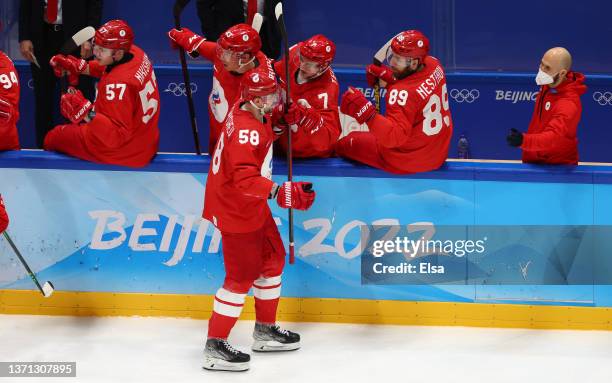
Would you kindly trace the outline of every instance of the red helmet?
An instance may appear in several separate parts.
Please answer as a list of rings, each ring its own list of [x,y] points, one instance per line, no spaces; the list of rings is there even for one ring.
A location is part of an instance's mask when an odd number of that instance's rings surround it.
[[[220,47],[224,49],[229,50],[235,53],[248,53],[255,55],[261,48],[262,44],[258,32],[250,26],[246,24],[238,24],[231,27],[223,33],[221,35],[217,42]]]
[[[330,65],[334,58],[336,48],[334,43],[322,34],[318,34],[298,44],[300,55],[307,60],[318,63],[322,67],[326,67]]]
[[[275,73],[263,66],[259,66],[247,72],[243,77],[241,81],[241,96],[246,101],[251,100],[256,97],[262,97],[274,94],[278,95],[279,88],[276,80]]]
[[[423,33],[417,30],[409,30],[400,33],[393,38],[391,45],[391,50],[396,54],[402,56],[418,59],[422,62],[429,52],[429,41]]]
[[[98,29],[95,34],[95,44],[102,47],[112,49],[122,49],[127,51],[130,49],[134,39],[134,34],[130,26],[124,20],[112,20],[107,22]]]

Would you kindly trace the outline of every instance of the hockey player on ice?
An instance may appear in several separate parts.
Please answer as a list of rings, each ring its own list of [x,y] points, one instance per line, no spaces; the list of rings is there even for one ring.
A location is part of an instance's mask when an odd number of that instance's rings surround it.
[[[250,356],[233,348],[227,341],[228,337],[242,310],[246,295],[252,286],[255,302],[256,320],[252,350],[257,351],[283,351],[294,350],[300,347],[300,335],[280,328],[276,323],[276,315],[281,289],[281,276],[285,262],[285,249],[276,224],[273,219],[267,200],[275,199],[281,208],[309,209],[316,197],[310,182],[288,182],[278,185],[271,180],[272,147],[274,136],[268,118],[271,111],[280,101],[279,89],[272,67],[263,65],[244,75],[240,91],[241,99],[232,106],[218,140],[210,166],[206,185],[203,217],[213,223],[221,232],[223,254],[226,276],[222,287],[216,292],[212,316],[209,321],[208,336],[206,343],[204,368],[214,370],[242,371],[249,368]]]
[[[57,126],[46,135],[44,143],[45,150],[59,151],[88,161],[134,167],[143,167],[151,161],[157,152],[159,137],[158,123],[160,98],[152,63],[142,49],[133,44],[134,33],[127,23],[121,20],[113,20],[104,24],[96,31],[93,43],[95,60],[88,61],[72,56],[56,55],[51,58],[50,63],[58,77],[66,73],[72,86],[77,84],[79,75],[83,74],[98,78],[97,95],[94,105],[79,91],[71,87],[61,98],[61,112],[72,124]]]
[[[429,55],[429,40],[420,32],[415,30],[403,31],[394,37],[387,53],[388,66],[369,65],[366,72],[368,83],[372,86],[378,81],[388,89],[385,96],[386,108],[385,116],[378,114],[374,107],[359,90],[351,88],[343,94],[340,111],[355,118],[360,124],[366,123],[370,132],[353,132],[340,140],[336,146],[336,154],[392,173],[405,174],[430,171],[439,168],[446,160],[453,127],[449,106],[449,99],[444,71],[437,59]]]
[[[200,55],[213,63],[213,83],[208,105],[210,125],[209,146],[209,154],[213,151],[222,129],[229,110],[240,97],[240,82],[244,74],[250,70],[261,65],[266,66],[269,60],[260,50],[262,45],[260,37],[257,31],[247,24],[238,24],[231,27],[221,35],[216,43],[208,41],[203,37],[196,34],[187,28],[169,30],[168,35],[174,47],[178,45],[191,55]]]
[[[19,109],[20,87],[17,72],[12,61],[4,52],[0,51],[0,151],[9,150],[19,150],[20,148],[16,124],[19,118]]]
[[[290,88],[292,104],[283,119],[272,118],[274,122],[279,121],[279,126],[275,127],[275,132],[281,135],[278,141],[283,151],[287,151],[287,135],[288,130],[282,121],[291,126],[292,142],[292,155],[297,158],[318,157],[329,157],[333,155],[334,146],[341,132],[338,110],[339,85],[331,66],[335,53],[335,44],[323,35],[316,35],[292,47],[289,54]],[[284,59],[275,63],[274,67],[281,80],[281,85],[286,91],[285,78],[285,64]]]

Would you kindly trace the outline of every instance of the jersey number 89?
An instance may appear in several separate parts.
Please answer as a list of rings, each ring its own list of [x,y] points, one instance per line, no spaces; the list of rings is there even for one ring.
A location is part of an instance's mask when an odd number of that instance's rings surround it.
[[[450,117],[446,112],[443,117],[443,111],[448,112],[449,108],[449,102],[448,97],[447,86],[445,83],[441,88],[441,97],[437,94],[433,93],[430,97],[428,102],[423,110],[423,117],[424,117],[422,130],[428,137],[439,133],[444,125],[448,127],[450,124]]]

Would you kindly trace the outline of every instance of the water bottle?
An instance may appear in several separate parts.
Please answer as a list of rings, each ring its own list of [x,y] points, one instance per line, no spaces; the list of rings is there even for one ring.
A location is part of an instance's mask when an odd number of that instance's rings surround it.
[[[469,152],[469,142],[467,138],[466,138],[464,134],[462,134],[459,139],[457,144],[458,156],[459,159],[467,159],[470,157]]]

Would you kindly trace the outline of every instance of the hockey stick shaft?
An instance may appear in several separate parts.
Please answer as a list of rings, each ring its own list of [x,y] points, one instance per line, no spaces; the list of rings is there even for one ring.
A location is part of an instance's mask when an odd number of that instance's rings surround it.
[[[290,84],[289,61],[289,45],[282,7],[282,3],[280,1],[276,7],[275,11],[276,17],[279,23],[281,34],[283,38],[285,75],[286,88],[285,111],[289,110],[290,100]],[[292,208],[288,208],[289,241],[289,264],[295,264],[295,251],[294,228],[294,213]],[[287,135],[287,151],[288,181],[292,182],[293,175],[292,162],[292,135],[290,129]]]
[[[183,78],[185,86],[187,100],[193,136],[197,155],[201,155],[200,143],[194,104],[189,73],[187,66],[185,50],[179,47],[179,54]],[[181,29],[180,15],[189,0],[176,0],[174,7],[174,14],[175,28],[179,30]]]
[[[373,58],[373,64],[378,66],[382,65],[382,63],[386,56],[387,51],[391,44],[394,38],[389,39],[375,54]],[[375,107],[378,113],[380,111],[381,97],[380,87],[380,83],[378,79],[374,85],[374,91]]]
[[[45,293],[43,289],[35,275],[30,268],[25,260],[12,240],[6,231],[4,231],[3,234],[5,238],[17,256],[28,273],[28,274],[42,294],[45,295]]]

